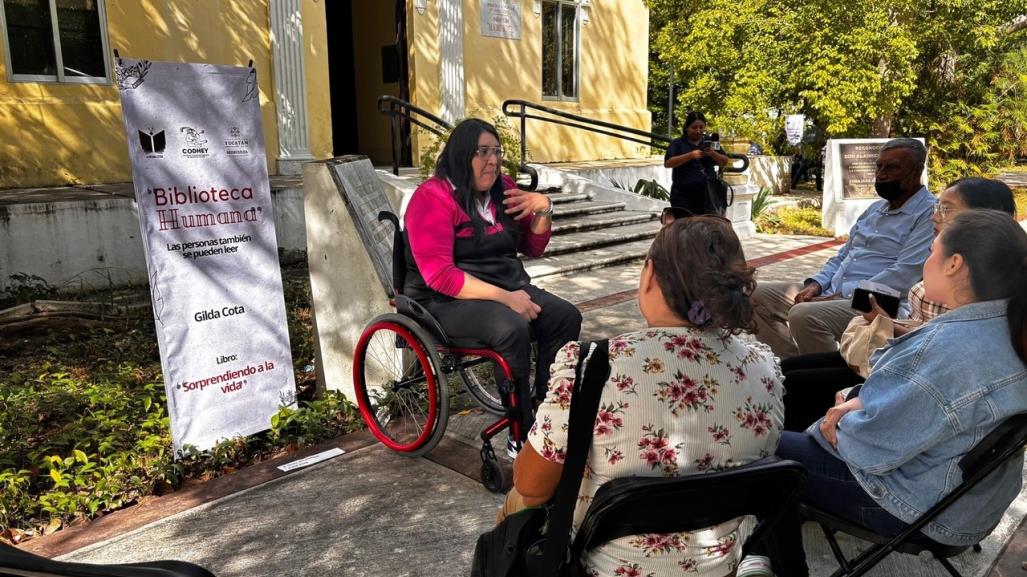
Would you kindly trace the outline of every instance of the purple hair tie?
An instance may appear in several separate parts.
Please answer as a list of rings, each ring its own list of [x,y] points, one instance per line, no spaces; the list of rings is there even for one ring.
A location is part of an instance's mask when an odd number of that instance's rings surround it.
[[[696,299],[692,304],[687,314],[690,323],[696,326],[703,326],[712,321],[712,317],[707,311],[702,300]]]

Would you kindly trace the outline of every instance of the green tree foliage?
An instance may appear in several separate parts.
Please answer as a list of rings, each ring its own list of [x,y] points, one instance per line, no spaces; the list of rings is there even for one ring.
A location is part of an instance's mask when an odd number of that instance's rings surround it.
[[[1021,52],[1027,37],[1018,18],[1027,13],[1027,0],[933,0],[927,3],[895,0],[824,0],[797,3],[774,0],[646,0],[651,12],[651,68],[660,71],[650,95],[653,109],[665,106],[667,69],[673,66],[677,86],[675,118],[679,127],[688,109],[703,110],[718,129],[771,146],[782,134],[784,114],[805,113],[831,137],[906,134],[927,136],[930,143],[944,144],[940,157],[963,150],[949,142],[949,132],[995,129],[1002,137],[989,133],[986,139],[1005,140],[1007,131],[1023,130],[1022,112],[1006,112],[1002,130],[989,125],[988,114],[1018,96],[1017,110],[1023,110],[1024,58]],[[964,127],[952,117],[963,116]]]

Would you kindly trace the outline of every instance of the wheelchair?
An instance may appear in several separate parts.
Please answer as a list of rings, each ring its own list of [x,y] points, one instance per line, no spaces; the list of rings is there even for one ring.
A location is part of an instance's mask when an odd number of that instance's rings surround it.
[[[391,303],[397,312],[376,316],[364,329],[355,347],[353,370],[354,389],[361,416],[374,437],[388,448],[405,456],[416,457],[429,453],[443,438],[448,421],[450,377],[455,375],[480,407],[500,417],[481,432],[481,482],[490,492],[500,492],[504,486],[504,473],[498,462],[491,443],[493,437],[508,428],[515,439],[523,439],[523,404],[531,411],[531,403],[520,400],[510,366],[502,356],[478,342],[449,339],[439,322],[419,303],[401,294],[406,272],[406,243],[395,213],[383,211],[378,214],[379,222],[387,220],[393,225],[392,269],[393,283]],[[492,363],[495,383],[481,376],[475,368]]]

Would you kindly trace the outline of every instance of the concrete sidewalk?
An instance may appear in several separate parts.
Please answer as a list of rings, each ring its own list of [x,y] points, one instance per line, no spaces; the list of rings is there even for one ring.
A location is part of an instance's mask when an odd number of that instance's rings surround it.
[[[72,552],[64,558],[77,561],[115,563],[161,559],[184,559],[205,566],[220,577],[309,576],[335,575],[372,576],[433,576],[467,575],[476,536],[491,527],[502,496],[486,492],[476,479],[479,464],[477,434],[493,418],[477,410],[451,416],[445,440],[426,458],[411,459],[395,455],[362,432],[279,460],[244,469],[235,474],[113,514],[95,522],[27,542],[25,548],[50,556]],[[551,280],[539,284],[577,304],[584,314],[583,338],[600,338],[642,327],[633,291],[637,285],[640,262]],[[839,243],[816,237],[773,237],[761,235],[744,243],[747,257],[758,266],[759,280],[801,279],[814,271],[836,250]],[[1020,525],[1027,511],[1027,490],[1012,506],[1002,524],[984,544],[983,554],[968,552],[952,561],[966,577],[1023,575],[1019,568],[1027,540]],[[869,575],[914,577],[945,574],[943,568],[930,558],[894,555]],[[826,544],[814,526],[805,527],[812,575],[827,575],[836,567]],[[329,446],[343,446],[348,452],[341,457],[284,475],[273,467]],[[993,571],[993,563],[1014,534],[1013,544],[1001,558],[1003,565]],[[847,539],[843,543],[851,552],[861,544]]]

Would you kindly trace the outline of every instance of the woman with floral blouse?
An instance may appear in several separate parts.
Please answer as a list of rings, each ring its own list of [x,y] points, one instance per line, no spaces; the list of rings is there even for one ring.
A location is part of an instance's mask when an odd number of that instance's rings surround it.
[[[735,336],[752,328],[753,318],[749,297],[756,283],[729,222],[718,217],[702,216],[678,220],[658,233],[643,268],[638,291],[639,307],[649,328],[615,337],[609,343],[611,374],[604,388],[573,522],[575,532],[595,492],[605,481],[624,476],[677,476],[735,467],[774,453],[783,420],[781,379],[774,357],[767,346]],[[616,539],[588,553],[583,562],[587,573],[594,576],[637,577],[686,574],[715,577],[731,575],[738,563],[741,548],[738,519],[702,531],[667,534],[644,534]],[[503,512],[544,503],[554,495],[562,469],[567,443],[567,423],[580,345],[572,341],[560,350],[552,367],[548,393],[525,445],[514,464],[514,486]]]

